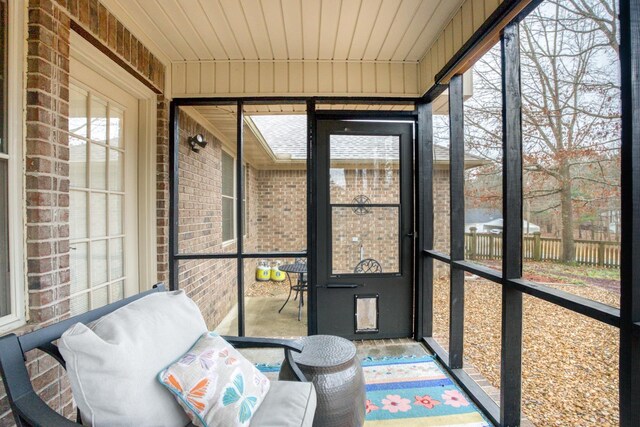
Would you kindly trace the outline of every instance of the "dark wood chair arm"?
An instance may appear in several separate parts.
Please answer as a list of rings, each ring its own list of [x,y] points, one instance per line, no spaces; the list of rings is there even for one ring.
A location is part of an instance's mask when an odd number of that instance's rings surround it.
[[[293,340],[249,337],[223,336],[222,338],[224,339],[236,348],[283,348],[284,350],[285,357],[291,368],[297,380],[301,382],[308,382],[308,380],[292,357],[292,351],[300,353],[303,349],[303,345]]]
[[[76,423],[62,416],[52,409],[34,392],[25,395],[13,402],[14,410],[19,416],[24,426],[41,427],[76,427],[81,424]]]

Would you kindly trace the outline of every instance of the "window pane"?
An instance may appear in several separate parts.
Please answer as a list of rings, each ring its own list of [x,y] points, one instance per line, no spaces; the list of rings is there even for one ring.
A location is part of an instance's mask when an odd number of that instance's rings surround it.
[[[77,138],[73,136],[69,136],[70,156],[70,163],[69,167],[70,181],[70,186],[85,188],[87,187],[87,144],[86,140]]]
[[[120,278],[124,276],[124,259],[125,255],[124,250],[124,243],[122,237],[117,239],[112,239],[109,244],[111,253],[110,258],[110,274],[111,272],[110,280],[115,280]]]
[[[91,202],[90,208],[91,222],[91,237],[101,237],[106,236],[107,232],[107,195],[102,193],[92,193],[90,198]]]
[[[91,294],[92,294],[92,309],[98,308],[108,304],[108,286],[104,286],[98,289],[94,289]]]
[[[70,220],[70,238],[75,239],[85,238],[88,236],[87,223],[87,201],[88,193],[83,191],[77,191],[71,190],[70,193],[70,204],[69,202]]]
[[[222,199],[222,237],[223,241],[228,241],[234,239],[235,230],[234,229],[234,200],[230,198],[224,197]]]
[[[433,263],[434,270],[433,283],[433,337],[444,350],[448,351],[449,338],[450,290],[450,268],[448,264],[434,260]]]
[[[110,105],[110,117],[109,121],[110,125],[109,132],[109,146],[121,148],[123,147],[123,132],[124,128],[123,117],[123,112],[119,109]]]
[[[187,295],[193,299],[200,309],[209,330],[214,330],[222,335],[237,335],[238,315],[237,304],[238,300],[237,285],[237,259],[222,259],[220,260],[191,260],[179,261],[178,272],[179,288],[185,291]]]
[[[123,191],[124,163],[124,157],[122,152],[116,150],[110,149],[109,152],[109,189],[112,191]]]
[[[332,207],[332,274],[382,274],[395,273],[399,272],[399,241],[398,237],[399,223],[399,207],[368,207],[365,212],[351,207]]]
[[[307,213],[306,209],[307,197],[306,191],[307,183],[306,163],[307,159],[307,130],[306,106],[302,104],[281,105],[277,104],[245,104],[245,115],[247,124],[244,129],[245,139],[243,160],[247,162],[246,168],[245,237],[243,248],[245,252],[279,252],[284,251],[297,252],[305,250],[307,245]]]
[[[434,164],[432,186],[433,184],[434,228],[434,249],[443,253],[449,254],[450,248],[449,242],[450,236],[450,207],[449,150],[449,138],[448,93],[446,92],[434,101],[433,128],[434,144],[433,148]]]
[[[465,258],[498,270],[501,270],[502,246],[502,127],[502,96],[501,51],[499,42],[478,60],[464,78],[464,86],[465,184]]]
[[[235,179],[234,172],[234,159],[230,156],[224,152],[222,154],[222,194],[226,196],[233,197],[234,195],[234,183]]]
[[[522,399],[522,412],[537,426],[559,425],[574,426],[619,426],[619,329],[525,294],[523,300]],[[550,419],[558,422],[549,423]]]
[[[111,302],[114,302],[120,300],[124,298],[124,281],[120,281],[110,285],[111,295]]]
[[[72,316],[86,312],[89,310],[89,293],[84,293],[79,295],[71,297],[70,304],[70,312],[71,316]]]
[[[8,204],[8,164],[7,160],[0,159],[0,316],[4,316],[11,313],[10,279],[9,271],[9,244]]]
[[[75,243],[71,245],[70,258],[71,289],[71,294],[73,294],[86,289],[89,287],[88,252],[88,243]]]
[[[90,162],[91,189],[97,189],[106,190],[107,172],[107,167],[106,148],[101,145],[90,143],[91,163]]]
[[[109,196],[109,233],[111,236],[123,234],[123,196],[119,195],[113,195],[113,194]]]
[[[106,143],[107,137],[107,105],[105,101],[92,94],[91,101],[91,118],[90,137],[92,141]]]
[[[185,109],[179,109],[180,139],[178,146],[179,156],[180,185],[178,189],[178,245],[180,253],[232,253],[236,251],[236,245],[228,242],[234,238],[234,231],[233,172],[226,172],[226,179],[222,171],[233,170],[233,159],[223,151],[224,144],[221,139],[213,135],[204,128]],[[235,106],[220,105],[198,106],[197,111],[213,123],[220,129],[226,141],[232,143],[236,141],[237,116]],[[187,140],[195,134],[202,134],[207,145],[198,152],[193,152]],[[230,187],[229,197],[223,197],[223,180],[226,187]]]
[[[330,135],[330,181],[331,203],[399,203],[399,158],[400,140],[398,136],[390,136]]]
[[[560,7],[557,1],[546,0],[530,13],[520,24],[520,34],[523,104],[523,176],[524,198],[523,213],[526,224],[523,246],[524,277],[564,291],[618,307],[620,296],[620,238],[622,231],[620,222],[621,114],[618,4],[613,0],[568,2]]]
[[[100,285],[108,281],[107,258],[107,240],[101,240],[99,241],[95,241],[91,243],[91,274],[92,278],[91,282],[93,287]]]
[[[69,132],[78,136],[86,138],[88,136],[87,127],[87,92],[73,85],[71,85],[69,95],[70,98],[69,103]]]

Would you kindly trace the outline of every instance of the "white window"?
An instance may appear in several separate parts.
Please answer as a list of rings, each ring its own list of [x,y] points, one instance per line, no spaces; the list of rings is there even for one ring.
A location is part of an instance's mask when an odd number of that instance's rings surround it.
[[[236,198],[235,183],[235,165],[234,158],[230,155],[223,151],[222,156],[222,239],[224,243],[234,240],[236,235],[235,226],[235,202]]]
[[[222,150],[222,237],[223,243],[229,243],[235,240],[237,235],[236,218],[236,206],[237,194],[236,190],[237,186],[236,177],[236,162],[234,157]],[[242,206],[243,212],[243,234],[246,238],[247,232],[247,220],[248,216],[247,207],[248,169],[248,165],[242,164],[242,172],[244,179]]]
[[[13,2],[9,5],[7,0],[0,0],[0,333],[21,325],[25,320],[23,261],[23,221],[22,156],[21,143],[22,139],[23,79],[23,53],[22,44],[18,42],[22,33],[24,10],[22,2]]]

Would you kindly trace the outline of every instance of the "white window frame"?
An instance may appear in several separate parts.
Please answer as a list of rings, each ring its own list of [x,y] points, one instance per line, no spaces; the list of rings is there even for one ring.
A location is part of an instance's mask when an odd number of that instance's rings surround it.
[[[237,214],[236,216],[237,208],[237,164],[236,166],[237,161],[235,156],[230,152],[222,148],[221,161],[221,174],[222,172],[222,155],[226,154],[232,159],[233,167],[232,177],[233,181],[233,196],[231,197],[222,194],[223,185],[222,182],[225,176],[221,175],[221,185],[220,189],[221,193],[221,198],[231,199],[233,203],[232,218],[232,227],[233,235],[231,239],[225,240],[223,235],[222,237],[222,246],[225,247],[234,243],[237,241]],[[222,210],[222,225],[224,222],[224,210]],[[221,232],[224,234],[222,229]]]
[[[3,157],[8,158],[8,198],[9,250],[11,310],[11,314],[0,318],[0,334],[23,325],[28,320],[26,306],[27,283],[25,275],[25,266],[24,249],[26,244],[24,231],[26,222],[24,176],[24,152],[23,147],[26,93],[24,61],[26,37],[24,21],[26,14],[26,2],[15,0],[8,0],[8,4],[7,67],[7,127],[8,143],[7,147],[9,155]]]

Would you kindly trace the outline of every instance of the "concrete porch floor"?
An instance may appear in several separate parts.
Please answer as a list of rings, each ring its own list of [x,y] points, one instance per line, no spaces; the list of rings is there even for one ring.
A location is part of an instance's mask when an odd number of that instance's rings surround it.
[[[298,311],[298,301],[293,299],[293,295],[280,314],[278,311],[286,299],[286,294],[275,296],[265,296],[245,297],[245,336],[272,337],[298,337],[307,335],[307,306],[306,301],[301,313],[301,320],[297,321]],[[215,329],[220,335],[237,335],[237,325],[238,313],[236,304]]]

